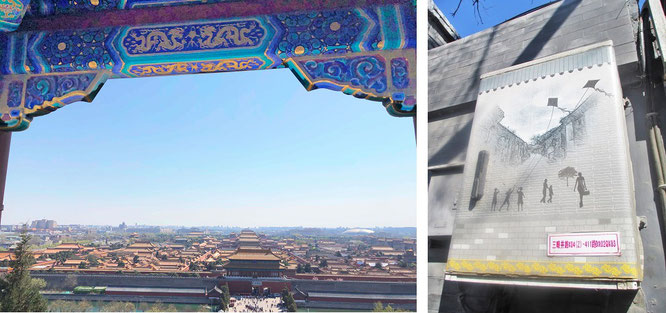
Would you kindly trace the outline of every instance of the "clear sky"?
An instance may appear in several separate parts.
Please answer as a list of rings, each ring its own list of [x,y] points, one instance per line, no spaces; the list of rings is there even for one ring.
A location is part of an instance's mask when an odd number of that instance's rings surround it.
[[[329,90],[306,91],[288,69],[263,71],[109,80],[92,103],[77,102],[45,116],[35,118],[28,131],[13,133],[2,224],[15,224],[43,218],[54,219],[60,224],[116,225],[122,222],[156,225],[295,226],[329,227],[416,226],[415,169],[415,139],[412,119],[391,117],[380,103],[359,99]]]
[[[459,2],[458,0],[434,0],[435,3],[444,14],[459,34],[464,37],[499,24],[519,14],[552,1],[548,0],[480,0],[479,12],[481,17],[476,13],[473,4],[473,0],[463,0],[455,17],[450,14],[454,12]]]
[[[435,3],[444,14],[459,34],[464,37],[499,24],[511,18],[536,7],[555,1],[551,0],[480,0],[479,12],[480,20],[472,4],[474,0],[462,0],[459,11],[454,18],[450,13],[454,12],[459,2],[458,0],[434,0]],[[639,7],[643,7],[645,0],[639,0]]]

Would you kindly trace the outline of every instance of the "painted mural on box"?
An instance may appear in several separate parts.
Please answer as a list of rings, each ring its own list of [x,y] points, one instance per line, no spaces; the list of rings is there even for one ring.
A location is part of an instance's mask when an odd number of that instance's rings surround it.
[[[286,11],[285,1],[260,1],[265,5],[280,6],[281,13],[253,15],[242,8],[246,2],[215,1],[211,4],[197,6],[195,10],[188,6],[192,2],[160,1],[100,1],[91,8],[89,2],[41,0],[32,7],[24,22],[25,26],[14,32],[0,33],[0,73],[3,81],[21,81],[25,85],[19,107],[10,107],[6,100],[0,103],[0,111],[3,129],[23,130],[28,126],[33,116],[49,112],[78,98],[59,94],[43,81],[68,81],[72,76],[85,77],[91,72],[106,74],[94,75],[94,79],[124,78],[166,75],[282,68],[289,68],[308,90],[323,88],[339,91],[357,97],[381,102],[392,116],[413,116],[415,111],[415,7],[412,1],[389,1],[369,0],[358,6],[342,6],[319,10],[297,10],[302,4],[294,2],[291,11]],[[208,14],[207,8],[213,11],[244,13],[232,17],[201,19],[201,14]],[[78,95],[91,85],[101,86],[105,81],[95,81],[70,92]],[[89,14],[73,17],[64,13],[80,12]],[[9,84],[3,84],[4,89],[0,95],[8,92]],[[155,7],[161,2],[167,8]]]
[[[588,47],[543,60],[485,75],[482,79],[469,145],[459,206],[456,218],[448,266],[448,273],[592,278],[641,279],[630,165],[621,91],[611,46],[607,44]]]

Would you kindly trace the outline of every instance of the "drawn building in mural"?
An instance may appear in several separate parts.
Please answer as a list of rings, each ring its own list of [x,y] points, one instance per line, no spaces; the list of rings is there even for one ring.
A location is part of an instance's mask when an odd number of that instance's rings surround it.
[[[499,311],[508,312],[591,312],[666,311],[666,273],[663,248],[665,223],[660,214],[666,204],[666,197],[659,186],[663,184],[663,141],[657,116],[663,109],[663,58],[661,52],[666,22],[660,1],[646,1],[641,9],[635,1],[605,0],[573,0],[548,3],[462,40],[433,44],[429,51],[429,149],[429,312]]]

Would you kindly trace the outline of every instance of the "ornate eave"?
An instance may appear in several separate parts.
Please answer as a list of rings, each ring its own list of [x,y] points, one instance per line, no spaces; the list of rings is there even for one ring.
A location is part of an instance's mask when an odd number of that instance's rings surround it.
[[[49,0],[34,1],[29,5],[18,0],[0,0],[0,25],[15,25],[0,27],[0,130],[22,130],[27,128],[33,117],[46,114],[75,101],[91,101],[107,79],[284,68],[289,68],[307,90],[330,89],[360,98],[381,102],[390,114],[396,116],[413,116],[415,112],[416,78],[415,63],[416,32],[415,3],[409,0],[324,1],[258,0],[254,1],[76,0],[61,1]],[[20,6],[23,19],[17,20]]]

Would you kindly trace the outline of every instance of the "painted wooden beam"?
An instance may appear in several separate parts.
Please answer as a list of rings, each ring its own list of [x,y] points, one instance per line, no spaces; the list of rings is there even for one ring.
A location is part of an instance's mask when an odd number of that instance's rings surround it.
[[[306,1],[242,1],[179,5],[166,1],[160,1],[164,6],[124,9],[105,8],[96,10],[84,3],[73,2],[69,12],[60,3],[50,9],[43,0],[37,4],[38,10],[33,6],[17,31],[0,33],[0,126],[4,130],[22,130],[27,128],[33,117],[46,114],[72,102],[92,100],[107,79],[284,68],[289,68],[308,91],[323,88],[342,92],[360,98],[382,102],[390,114],[396,116],[413,116],[415,112],[416,76],[415,68],[416,26],[414,2],[405,0],[327,1],[320,0]],[[147,5],[148,1],[136,1],[131,3]]]

